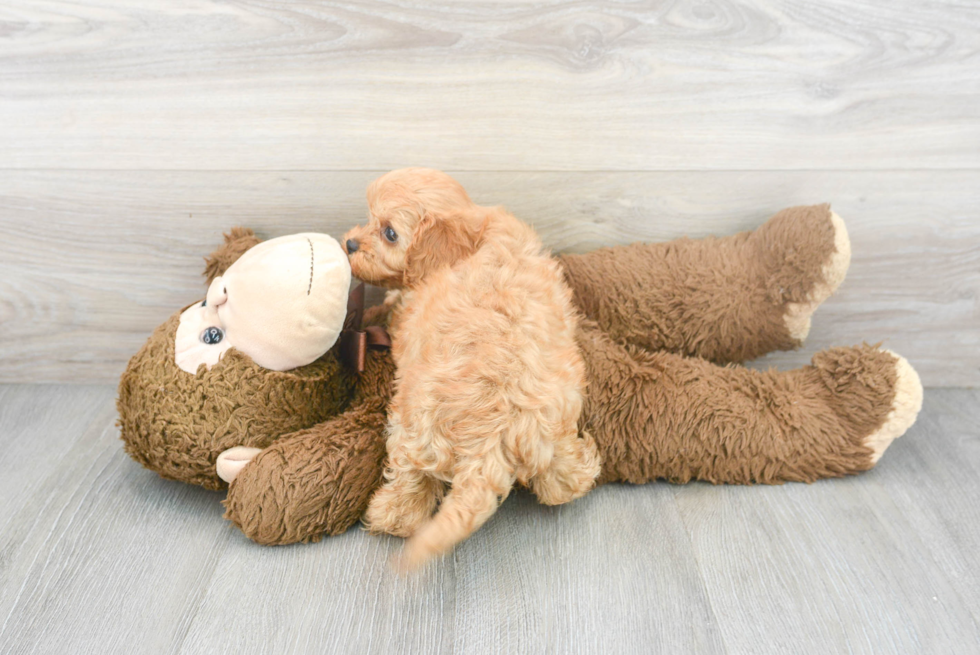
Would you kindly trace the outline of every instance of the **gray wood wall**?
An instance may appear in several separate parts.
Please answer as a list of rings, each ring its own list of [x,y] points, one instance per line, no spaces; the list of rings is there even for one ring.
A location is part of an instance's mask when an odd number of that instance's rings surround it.
[[[804,362],[817,347],[877,340],[909,357],[929,386],[966,386],[980,384],[980,4],[971,0],[630,2],[542,1],[413,3],[376,1],[279,3],[201,0],[180,3],[122,0],[52,1],[6,0],[0,12],[0,381],[111,382],[157,323],[203,293],[202,259],[231,225],[251,225],[267,237],[306,229],[338,234],[363,218],[365,183],[387,169],[407,165],[430,165],[455,173],[479,203],[504,204],[536,225],[554,249],[582,251],[601,245],[731,232],[751,228],[785,205],[830,201],[849,224],[855,253],[848,281],[817,315],[806,350],[762,361],[782,366]]]

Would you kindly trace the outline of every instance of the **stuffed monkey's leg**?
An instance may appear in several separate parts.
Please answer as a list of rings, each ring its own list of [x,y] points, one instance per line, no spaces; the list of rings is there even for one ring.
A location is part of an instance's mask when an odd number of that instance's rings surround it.
[[[844,223],[826,205],[785,209],[753,232],[700,240],[682,239],[666,243],[605,248],[583,255],[567,255],[560,257],[578,307],[617,341],[649,349],[698,356],[720,363],[746,361],[771,351],[798,348],[809,329],[811,313],[841,284],[850,261],[850,247]]]
[[[697,478],[716,483],[778,483],[784,481],[807,481],[850,474],[871,468],[890,443],[912,425],[921,406],[922,390],[917,374],[901,356],[869,346],[832,349],[815,354],[811,365],[787,372],[761,372],[738,367],[720,367],[701,359],[662,353],[629,352],[596,330],[584,330],[580,339],[590,382],[582,424],[594,436],[604,460],[600,482],[623,481],[639,483],[661,478],[681,483]]]

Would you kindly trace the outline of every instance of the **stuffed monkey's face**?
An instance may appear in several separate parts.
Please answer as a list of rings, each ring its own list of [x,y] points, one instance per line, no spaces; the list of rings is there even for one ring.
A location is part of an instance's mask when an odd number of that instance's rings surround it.
[[[175,362],[181,370],[194,374],[202,363],[209,369],[217,364],[231,346],[231,340],[226,338],[224,326],[213,305],[209,307],[206,300],[188,307],[181,315],[175,338]]]
[[[272,370],[284,371],[309,364],[324,354],[336,341],[343,327],[351,276],[347,257],[337,242],[327,235],[305,233],[272,239],[254,247],[241,256],[222,276],[214,279],[208,291],[206,300],[190,307],[182,314],[176,337],[175,361],[182,370],[194,375],[202,364],[210,369],[233,347],[249,356],[259,365]]]

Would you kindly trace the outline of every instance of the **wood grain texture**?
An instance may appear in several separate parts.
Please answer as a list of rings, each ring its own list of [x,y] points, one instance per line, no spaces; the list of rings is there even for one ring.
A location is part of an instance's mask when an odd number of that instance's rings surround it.
[[[773,487],[714,487],[707,485],[608,485],[567,506],[548,509],[523,492],[512,496],[486,526],[451,555],[411,578],[398,577],[387,567],[401,540],[373,536],[356,529],[316,544],[271,548],[254,545],[221,519],[220,494],[162,480],[125,457],[113,426],[113,387],[0,385],[0,432],[5,450],[19,442],[49,446],[22,449],[0,459],[0,482],[5,501],[0,520],[0,652],[22,655],[57,652],[115,654],[142,652],[184,654],[345,652],[350,653],[727,653],[969,653],[980,643],[980,516],[975,501],[980,487],[980,390],[928,390],[919,422],[889,450],[875,470],[853,478]],[[8,495],[20,487],[31,493]]]
[[[536,226],[547,244],[557,250],[582,252],[604,245],[731,233],[757,226],[784,206],[830,201],[847,222],[853,245],[852,267],[841,291],[817,312],[806,349],[761,360],[759,366],[802,364],[819,347],[881,341],[911,360],[928,386],[980,385],[980,175],[971,171],[870,173],[834,172],[555,173],[457,173],[479,203],[505,205]],[[153,329],[176,310],[203,295],[202,257],[221,242],[221,233],[236,225],[252,226],[268,237],[309,229],[338,235],[363,220],[366,210],[363,189],[378,172],[203,172],[8,171],[0,182],[0,381],[113,381]]]
[[[899,470],[896,475],[874,477],[876,484],[867,488],[874,494],[867,499],[887,522],[902,527],[894,532],[938,567],[946,579],[980,581],[980,563],[976,555],[980,550],[980,533],[967,526],[980,526],[980,505],[976,502],[977,494],[972,487],[973,481],[980,479],[980,431],[977,427],[977,409],[980,405],[980,391],[956,389],[952,390],[928,390],[928,410],[910,435],[921,435],[904,443],[906,456],[892,464]],[[980,624],[980,584],[957,586],[957,593],[972,614],[975,623]],[[935,596],[935,602],[956,603],[954,598]]]
[[[0,536],[3,575],[0,590],[0,653],[77,653],[167,652],[182,641],[217,558],[231,534],[221,518],[220,494],[163,480],[134,464],[122,450],[115,424],[114,388],[24,386],[5,391],[5,399],[30,397],[7,408],[0,431],[3,435],[11,423],[28,424],[20,432],[21,439],[46,446],[20,460],[2,458],[0,478],[36,489],[6,524]],[[49,424],[75,422],[65,433],[68,447],[59,447],[59,434],[49,434]],[[92,404],[92,419],[80,422],[85,413],[76,407],[81,401]]]
[[[277,2],[190,0],[181,3],[121,0],[6,0],[0,18],[0,168],[224,170],[372,170],[419,164],[457,170],[545,170],[976,169],[980,164],[980,128],[976,108],[980,93],[980,6],[969,0],[878,2],[874,0],[730,0],[591,3],[576,0],[424,3],[378,0]]]
[[[430,165],[454,172],[481,204],[504,204],[535,225],[551,248],[579,253],[600,246],[749,230],[785,206],[830,201],[848,223],[855,255],[845,286],[817,313],[806,349],[763,359],[754,366],[798,366],[820,347],[877,340],[908,357],[928,385],[980,385],[980,9],[973,0],[752,0],[583,2],[579,0],[275,2],[260,0],[6,0],[0,8],[0,381],[112,383],[151,330],[179,307],[203,295],[202,260],[232,225],[252,226],[268,237],[307,229],[338,234],[364,218],[363,188],[380,172],[404,165]],[[775,488],[608,486],[565,508],[544,508],[520,493],[454,555],[412,579],[396,578],[386,566],[400,542],[355,531],[314,545],[261,549],[225,524],[217,494],[159,479],[125,457],[117,438],[113,388],[76,385],[0,387],[0,653],[96,652],[100,653],[511,652],[599,653],[972,652],[980,641],[980,429],[980,391],[929,390],[920,420],[870,474],[843,480]]]
[[[980,461],[980,433],[974,424],[980,394],[965,390],[929,390],[921,420],[887,453],[877,469],[858,477],[813,484],[763,488],[691,486],[674,488],[679,510],[689,528],[714,610],[728,620],[721,625],[729,653],[756,653],[759,643],[770,644],[771,652],[816,652],[798,645],[821,643],[824,651],[855,653],[973,651],[980,642],[976,555],[976,529],[967,526],[980,526],[975,502],[976,468]]]
[[[99,412],[105,412],[106,391],[101,388],[84,386],[72,393],[65,394],[58,412],[50,412],[53,400],[60,392],[60,387],[13,387],[0,385],[0,424],[4,428],[0,435],[0,451],[3,461],[19,463],[19,476],[0,476],[0,534],[9,534],[8,522],[27,501],[43,491],[53,466],[70,450]]]
[[[518,494],[492,519],[492,523],[455,551],[453,567],[457,576],[454,653],[567,653],[571,654],[648,652],[725,653],[719,618],[713,610],[668,485],[648,486],[639,494],[629,485],[611,485],[589,496],[584,502],[551,508],[540,506],[530,494]]]

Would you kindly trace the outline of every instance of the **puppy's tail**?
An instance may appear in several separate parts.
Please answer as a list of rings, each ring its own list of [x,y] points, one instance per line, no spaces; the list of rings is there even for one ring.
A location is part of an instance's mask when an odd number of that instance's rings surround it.
[[[444,499],[437,513],[409,539],[397,563],[397,568],[403,572],[414,570],[433,557],[446,553],[477,530],[493,515],[502,499],[508,495],[513,485],[513,478],[503,471],[494,476],[488,476],[486,469],[491,462],[484,462],[483,470],[467,474],[458,474],[454,477],[451,490]]]

